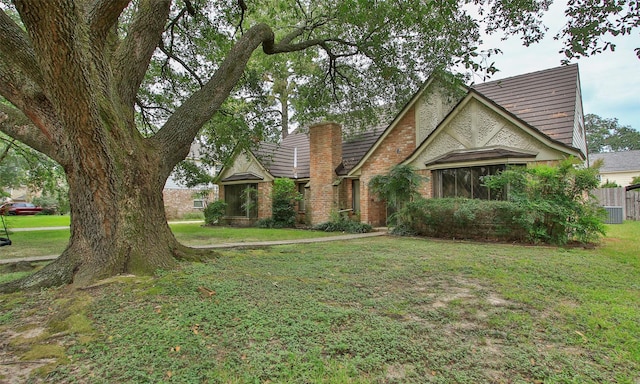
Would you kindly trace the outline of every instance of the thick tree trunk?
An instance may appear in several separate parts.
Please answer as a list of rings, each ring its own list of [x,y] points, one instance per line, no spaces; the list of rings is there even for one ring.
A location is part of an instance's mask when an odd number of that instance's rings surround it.
[[[100,162],[96,153],[86,165],[68,170],[71,209],[71,237],[68,247],[59,258],[32,276],[0,289],[4,291],[12,291],[17,289],[34,288],[71,283],[80,287],[91,284],[97,280],[122,273],[141,274],[152,274],[159,269],[168,269],[175,266],[176,258],[184,257],[189,250],[177,242],[166,221],[162,194],[165,177],[159,173],[158,159],[149,151],[139,151],[125,157],[127,162],[111,168],[115,171],[98,180],[86,166]]]
[[[101,0],[94,2],[55,0],[44,2],[32,0],[14,0],[24,26],[19,26],[0,9],[0,93],[16,107],[8,110],[0,104],[0,127],[4,132],[46,154],[64,167],[67,177],[71,207],[71,238],[67,248],[58,259],[29,277],[0,286],[0,292],[5,292],[72,283],[77,286],[87,286],[100,279],[123,273],[148,274],[174,266],[177,258],[193,258],[194,252],[176,241],[166,221],[162,193],[165,181],[175,165],[186,157],[193,139],[202,127],[218,110],[240,78],[254,50],[262,44],[266,53],[274,54],[285,48],[274,45],[272,30],[265,24],[255,25],[240,37],[205,85],[186,99],[153,137],[143,138],[136,126],[134,116],[135,98],[170,13],[171,0],[141,0],[137,2],[125,36],[120,40],[116,34],[116,22],[129,0]],[[110,36],[118,44],[106,44]]]

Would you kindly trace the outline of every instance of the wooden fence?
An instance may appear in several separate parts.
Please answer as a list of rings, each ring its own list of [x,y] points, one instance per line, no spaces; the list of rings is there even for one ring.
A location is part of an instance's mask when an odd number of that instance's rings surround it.
[[[616,206],[623,207],[624,216],[626,220],[640,220],[640,190],[625,191],[624,187],[620,187],[616,188],[602,188],[591,191],[599,200],[601,206]]]

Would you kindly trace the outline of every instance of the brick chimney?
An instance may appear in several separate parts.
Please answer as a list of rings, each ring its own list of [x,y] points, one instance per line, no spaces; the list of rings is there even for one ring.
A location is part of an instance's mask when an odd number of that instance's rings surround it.
[[[310,145],[310,197],[309,206],[311,215],[310,220],[311,224],[314,225],[329,221],[331,211],[337,207],[334,200],[334,189],[333,184],[337,177],[335,170],[342,161],[342,132],[340,124],[329,122],[314,125],[309,127]]]

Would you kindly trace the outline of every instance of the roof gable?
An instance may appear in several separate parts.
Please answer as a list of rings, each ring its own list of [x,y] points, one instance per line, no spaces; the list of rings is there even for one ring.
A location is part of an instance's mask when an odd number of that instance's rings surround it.
[[[216,179],[220,182],[235,182],[244,181],[267,180],[273,180],[274,176],[267,170],[251,151],[245,150],[241,151],[237,151],[233,158],[233,162],[221,169]]]
[[[578,99],[579,95],[579,80],[577,64],[573,64],[530,73],[499,80],[473,85],[472,88],[549,137],[568,146],[574,146],[574,132],[577,113],[581,114],[581,103]]]
[[[451,154],[476,153],[481,148],[505,148],[510,153],[529,153],[536,154],[538,160],[551,160],[556,158],[558,152],[568,155],[579,156],[579,152],[574,148],[552,139],[542,133],[481,94],[471,89],[467,95],[403,163],[412,165],[418,168],[424,168],[426,164],[434,165],[436,159],[445,157]],[[517,159],[523,156],[512,156]]]

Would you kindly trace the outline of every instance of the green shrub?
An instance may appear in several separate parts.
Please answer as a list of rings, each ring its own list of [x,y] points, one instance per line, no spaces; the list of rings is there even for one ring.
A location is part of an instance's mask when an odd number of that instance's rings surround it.
[[[272,223],[269,224],[273,227],[280,228],[295,227],[296,211],[295,206],[297,201],[301,200],[301,196],[297,191],[293,179],[283,178],[274,179],[272,194]]]
[[[527,222],[526,211],[514,203],[505,201],[495,201],[455,198],[440,198],[438,199],[418,199],[407,204],[397,215],[400,224],[393,229],[393,233],[399,235],[418,235],[445,238],[474,239],[489,239],[503,241],[526,241],[526,232],[523,224]]]
[[[182,217],[182,219],[187,220],[200,220],[204,219],[204,213],[202,212],[186,212]]]
[[[210,225],[221,224],[221,219],[225,216],[226,212],[227,204],[222,200],[218,200],[208,204],[203,211],[204,215],[205,224]]]
[[[600,187],[601,188],[616,188],[621,187],[615,181],[611,181],[607,179]]]
[[[484,183],[491,188],[508,188],[508,197],[510,201],[520,206],[527,214],[526,220],[521,220],[521,223],[527,231],[530,241],[562,245],[572,241],[585,243],[597,241],[604,232],[604,220],[603,209],[597,206],[597,200],[589,192],[599,186],[597,177],[600,163],[590,168],[583,167],[577,159],[569,158],[554,166],[542,165],[526,168],[521,167],[508,169],[498,175],[485,177]]]
[[[33,199],[33,204],[43,207],[43,209],[40,214],[45,215],[61,214],[65,214],[69,212],[69,203],[67,194],[65,190],[54,191],[54,194],[47,194]]]
[[[416,173],[415,169],[408,165],[399,165],[393,166],[387,175],[376,175],[370,180],[368,185],[372,194],[381,200],[385,201],[390,212],[395,212],[387,218],[387,223],[391,225],[397,225],[397,212],[407,203],[420,197],[419,188],[420,184],[429,179]]]
[[[358,233],[367,233],[372,231],[373,229],[371,225],[357,221],[351,220],[346,216],[337,214],[338,213],[332,213],[330,221],[316,225],[312,229],[328,232],[335,232]]]

